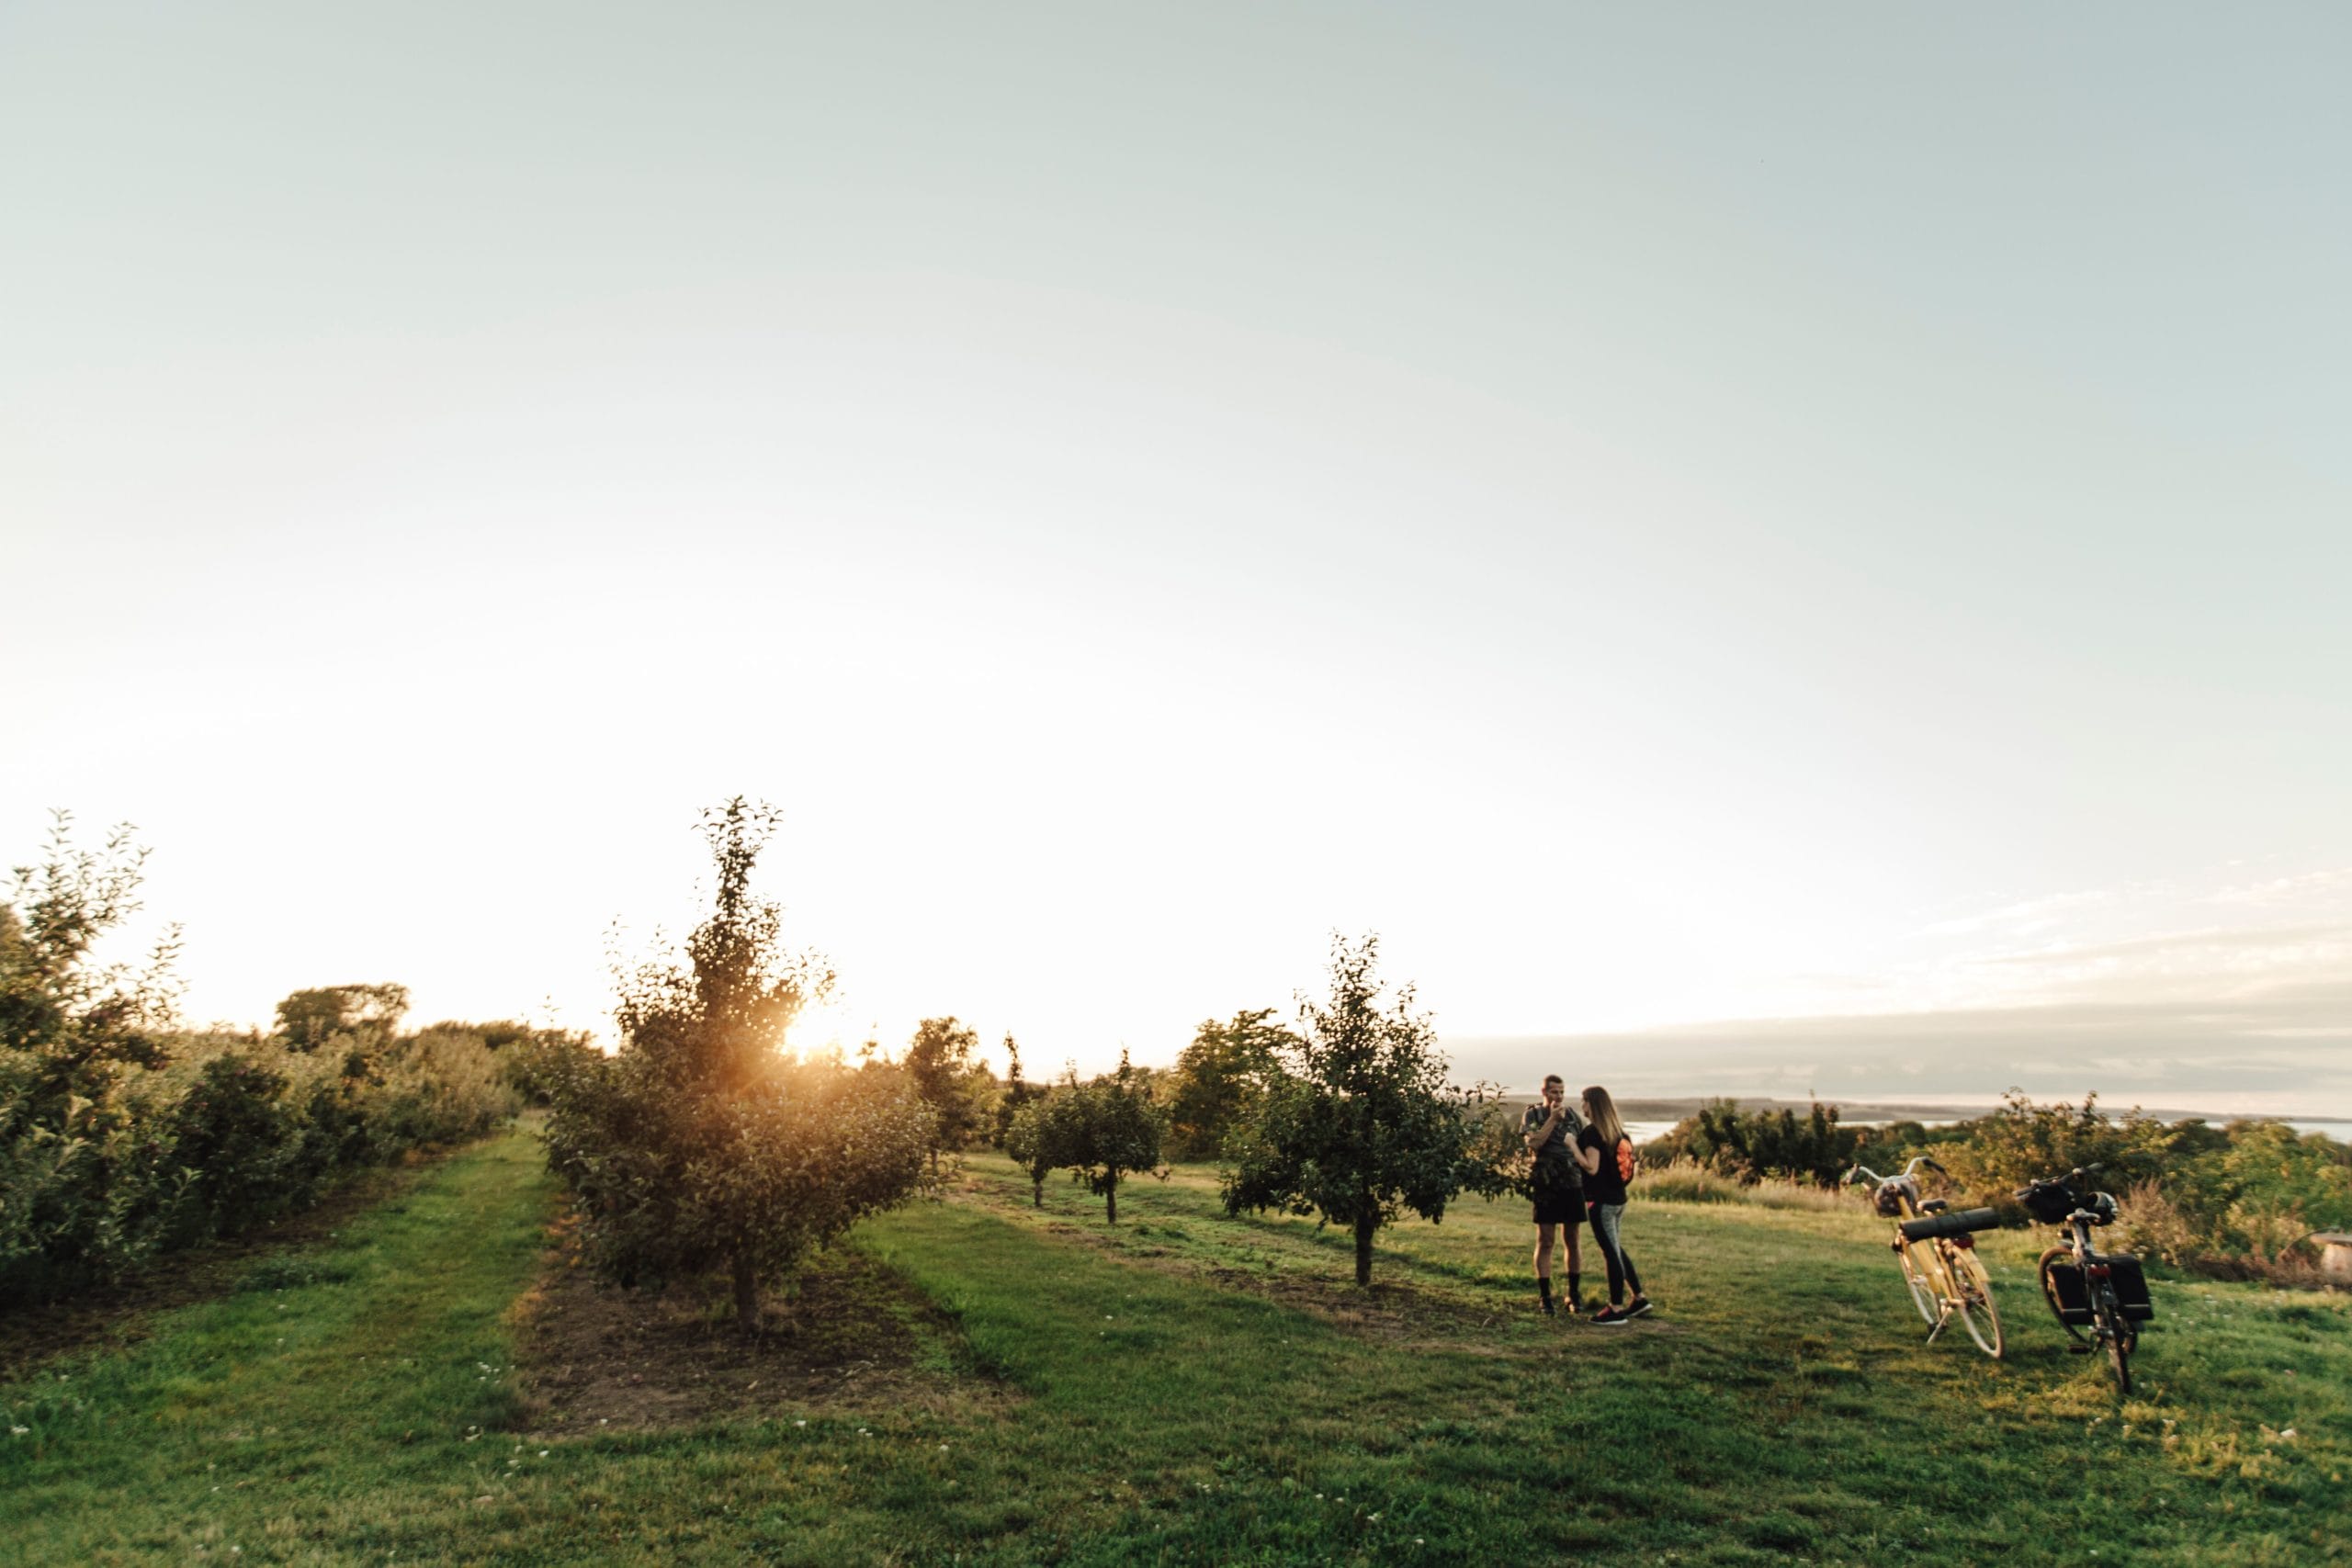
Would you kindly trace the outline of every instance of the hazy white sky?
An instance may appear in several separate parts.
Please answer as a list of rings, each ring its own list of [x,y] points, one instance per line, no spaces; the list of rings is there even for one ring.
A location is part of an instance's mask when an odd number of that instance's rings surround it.
[[[1964,1013],[1944,1092],[2204,1087],[2352,1112],[2352,123],[2341,7],[1730,6],[124,6],[0,2],[0,643],[12,689],[0,765],[0,851],[24,859],[51,804],[139,823],[154,846],[150,908],[187,923],[193,1013],[248,1021],[297,985],[400,979],[426,1015],[603,1014],[603,928],[692,919],[695,808],[740,791],[787,808],[768,884],[848,983],[827,1029],[898,1039],[926,1011],[1019,1032],[1035,1063],[1170,1058],[1199,1017],[1278,1002],[1317,976],[1329,931],[1374,929],[1450,1035],[1556,1034],[1766,1016]],[[1735,1090],[1905,1055],[1869,1026],[1777,1024],[1728,1055],[1671,1032],[1639,1049],[1653,1077]]]

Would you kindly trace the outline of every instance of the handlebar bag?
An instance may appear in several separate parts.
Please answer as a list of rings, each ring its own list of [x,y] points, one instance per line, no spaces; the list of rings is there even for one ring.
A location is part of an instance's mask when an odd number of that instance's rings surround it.
[[[2043,1224],[2063,1224],[2076,1206],[2076,1198],[2071,1187],[2065,1181],[2037,1182],[2017,1195],[2034,1218]]]
[[[1964,1211],[1951,1212],[1905,1222],[1899,1226],[1900,1233],[1906,1241],[1919,1241],[1996,1227],[1998,1222],[1996,1213],[1987,1207]]]

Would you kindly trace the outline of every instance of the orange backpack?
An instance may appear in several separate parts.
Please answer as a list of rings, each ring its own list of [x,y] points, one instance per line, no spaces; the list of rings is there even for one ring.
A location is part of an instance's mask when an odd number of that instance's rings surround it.
[[[1620,1136],[1615,1148],[1616,1168],[1622,1183],[1630,1185],[1634,1179],[1638,1168],[1630,1136]]]

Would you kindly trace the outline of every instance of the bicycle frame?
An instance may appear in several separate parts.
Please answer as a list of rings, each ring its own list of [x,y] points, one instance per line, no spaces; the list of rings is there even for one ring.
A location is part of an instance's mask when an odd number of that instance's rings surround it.
[[[1897,1178],[1884,1178],[1859,1164],[1847,1174],[1848,1185],[1869,1180],[1875,1193],[1894,1184],[1899,1210],[1892,1247],[1901,1266],[1916,1308],[1929,1325],[1928,1342],[1932,1344],[1957,1315],[1979,1348],[1996,1359],[2003,1356],[2004,1339],[1996,1305],[1992,1299],[1989,1273],[1973,1255],[1973,1239],[1967,1232],[1913,1239],[1904,1235],[1903,1224],[1943,1210],[1942,1203],[1924,1211],[1917,1201],[1916,1173],[1922,1168],[1948,1175],[1930,1156],[1915,1156]]]

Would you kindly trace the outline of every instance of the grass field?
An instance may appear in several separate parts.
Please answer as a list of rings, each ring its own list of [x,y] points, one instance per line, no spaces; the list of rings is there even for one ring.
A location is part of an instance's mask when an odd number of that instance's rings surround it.
[[[1621,1330],[1534,1314],[1520,1205],[1468,1202],[1444,1222],[1385,1232],[1369,1296],[1350,1287],[1347,1239],[1301,1222],[1226,1221],[1205,1168],[1125,1190],[1115,1233],[1082,1191],[1051,1183],[1041,1213],[1009,1164],[976,1157],[952,1197],[864,1226],[854,1244],[926,1311],[875,1307],[915,1349],[890,1377],[786,1384],[774,1404],[741,1388],[713,1416],[663,1425],[544,1404],[514,1369],[528,1364],[554,1199],[528,1134],[515,1131],[456,1157],[324,1245],[258,1260],[238,1291],[161,1316],[144,1341],[0,1387],[0,1555],[29,1562],[1411,1562],[2296,1563],[2347,1561],[2345,1474],[2352,1458],[2352,1312],[2343,1299],[2163,1280],[2133,1399],[2120,1402],[2094,1358],[2069,1356],[2032,1292],[2033,1235],[1989,1238],[2011,1352],[1995,1365],[1961,1340],[1925,1346],[1874,1222],[1857,1213],[1635,1202],[1626,1236],[1660,1310]],[[734,1375],[722,1348],[706,1375]]]

